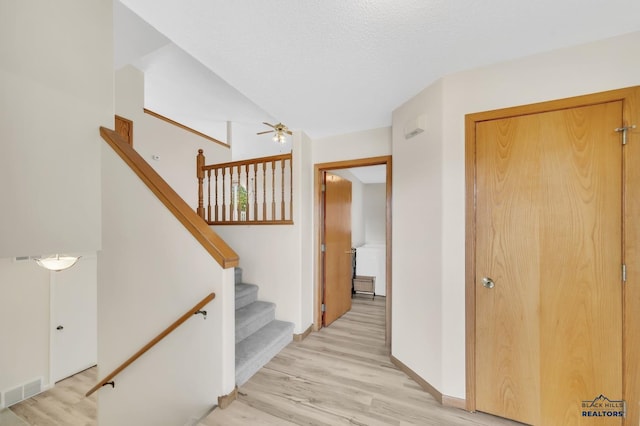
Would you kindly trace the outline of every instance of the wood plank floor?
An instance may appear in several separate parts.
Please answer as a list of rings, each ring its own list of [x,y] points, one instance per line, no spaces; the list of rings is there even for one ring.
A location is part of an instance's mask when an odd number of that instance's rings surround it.
[[[93,367],[57,383],[55,387],[49,390],[10,407],[10,410],[25,421],[27,425],[34,426],[93,426],[97,424],[97,396],[85,397],[84,393],[98,382],[97,373],[97,368]]]
[[[378,297],[372,302],[370,296],[356,295],[352,310],[327,328],[312,334],[303,341],[292,343],[244,385],[240,389],[240,397],[225,410],[217,409],[200,422],[198,426],[311,425],[325,426],[344,425],[395,425],[399,426],[416,425],[461,426],[478,425],[491,426],[520,424],[481,413],[470,414],[462,410],[442,406],[390,362],[384,347],[384,297]],[[85,398],[83,393],[97,382],[95,367],[58,383],[53,389],[11,407],[11,411],[31,426],[96,426],[96,396]]]
[[[480,413],[468,413],[462,410],[442,406],[390,362],[384,347],[384,297],[378,297],[372,302],[370,296],[356,295],[352,310],[327,328],[312,334],[303,341],[292,343],[239,389],[239,398],[225,410],[215,409],[199,426],[270,425],[367,425],[425,425],[518,425],[518,423]]]

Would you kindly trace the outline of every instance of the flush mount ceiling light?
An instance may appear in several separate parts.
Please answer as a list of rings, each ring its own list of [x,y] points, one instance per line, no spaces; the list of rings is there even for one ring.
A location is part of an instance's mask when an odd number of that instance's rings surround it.
[[[286,135],[292,135],[292,131],[289,130],[285,124],[279,123],[275,125],[265,122],[262,123],[273,128],[274,129],[257,133],[259,135],[270,133],[274,132],[273,141],[283,144],[286,142]]]
[[[34,259],[38,265],[46,269],[53,271],[61,271],[69,268],[76,264],[76,263],[80,257],[78,256],[71,256],[55,254],[49,256],[37,258]]]

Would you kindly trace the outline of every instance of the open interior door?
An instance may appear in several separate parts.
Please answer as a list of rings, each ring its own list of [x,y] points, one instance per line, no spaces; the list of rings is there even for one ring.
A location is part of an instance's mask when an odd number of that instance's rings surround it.
[[[327,326],[351,309],[352,276],[351,243],[351,194],[352,186],[350,181],[339,176],[328,173],[324,174],[324,228],[323,237],[324,245],[323,268],[323,326]]]

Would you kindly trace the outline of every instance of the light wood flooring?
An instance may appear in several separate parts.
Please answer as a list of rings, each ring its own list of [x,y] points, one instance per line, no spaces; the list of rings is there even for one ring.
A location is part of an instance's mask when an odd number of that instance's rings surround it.
[[[480,413],[468,413],[462,410],[442,406],[390,362],[384,347],[384,297],[377,297],[371,302],[371,296],[355,295],[352,310],[328,327],[312,334],[303,341],[292,343],[239,389],[239,398],[225,410],[215,409],[208,417],[201,421],[200,426],[267,425],[367,425],[422,425],[454,426],[463,425],[520,425],[518,423]]]
[[[98,382],[97,368],[93,367],[59,382],[51,389],[10,407],[11,411],[26,422],[25,425],[36,426],[92,426],[97,425],[97,397],[95,393],[90,397],[85,397],[84,393]]]
[[[239,398],[224,410],[216,409],[198,424],[198,426],[316,425],[320,426],[349,425],[373,426],[378,425],[464,426],[477,425],[520,425],[514,422],[480,413],[471,414],[461,410],[442,406],[390,362],[384,347],[384,297],[376,297],[374,302],[369,295],[356,295],[352,310],[327,328],[312,334],[303,341],[292,343],[239,389]],[[92,368],[59,383],[51,390],[11,407],[10,410],[31,426],[96,426],[96,397],[85,398],[83,393],[97,382],[96,369]]]

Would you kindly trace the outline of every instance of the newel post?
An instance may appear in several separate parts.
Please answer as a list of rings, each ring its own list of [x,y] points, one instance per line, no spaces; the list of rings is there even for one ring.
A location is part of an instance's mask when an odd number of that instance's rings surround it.
[[[196,161],[197,174],[198,184],[198,202],[197,213],[201,218],[205,219],[205,213],[203,205],[203,186],[204,172],[203,168],[205,164],[205,157],[202,149],[199,149]]]

